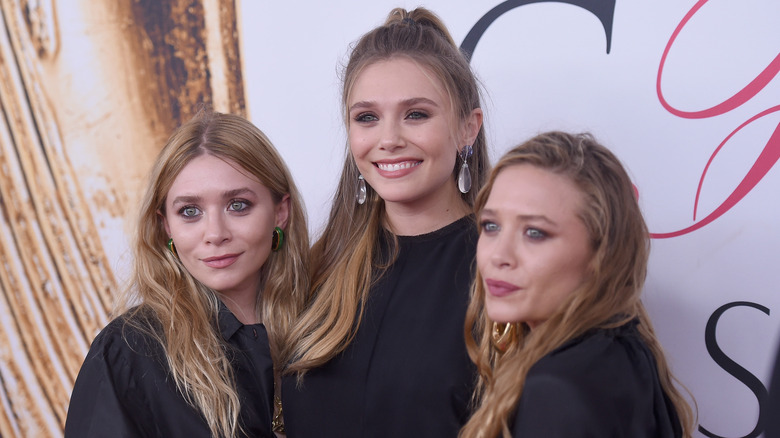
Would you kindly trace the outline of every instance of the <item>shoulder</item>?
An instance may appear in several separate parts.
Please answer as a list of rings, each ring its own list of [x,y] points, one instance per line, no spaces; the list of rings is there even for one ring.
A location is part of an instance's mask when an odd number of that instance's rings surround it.
[[[127,362],[131,363],[159,358],[162,353],[162,348],[157,340],[151,335],[154,326],[149,317],[139,313],[125,313],[112,320],[103,328],[93,340],[88,354],[85,360],[85,364],[94,361],[109,361],[116,364]]]
[[[652,394],[656,391],[657,373],[653,359],[632,325],[612,330],[594,330],[554,351],[537,362],[528,373],[522,395],[518,403],[517,419],[519,424],[544,424],[539,419],[547,416],[560,427],[567,425],[584,430],[593,430],[596,437],[600,433],[608,433],[607,427],[618,427],[630,417],[632,412],[652,405]]]
[[[168,370],[161,347],[156,339],[137,322],[137,313],[122,315],[111,321],[95,338],[76,378],[70,400],[65,428],[65,437],[130,436],[146,436],[154,427],[154,418],[159,411],[152,408],[159,399],[169,400],[164,392],[169,378]]]
[[[654,367],[654,361],[648,349],[638,333],[634,321],[613,329],[594,329],[556,349],[543,358],[532,367],[529,376],[536,373],[552,373],[565,375],[574,378],[586,377],[590,380],[600,377],[612,381],[616,377],[614,372],[629,373],[638,367],[643,368],[649,366]]]

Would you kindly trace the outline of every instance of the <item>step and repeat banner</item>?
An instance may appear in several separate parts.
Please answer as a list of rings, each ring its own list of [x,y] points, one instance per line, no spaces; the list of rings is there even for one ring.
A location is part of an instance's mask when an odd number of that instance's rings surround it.
[[[412,8],[422,4],[440,15],[461,47],[471,53],[471,63],[483,85],[487,129],[493,162],[510,147],[539,132],[554,129],[590,132],[617,153],[631,172],[654,240],[645,301],[677,375],[698,403],[698,437],[757,437],[763,432],[760,421],[770,415],[765,402],[780,326],[780,169],[775,164],[780,156],[780,63],[780,2],[769,0],[635,0],[385,1],[360,2],[335,0],[326,2],[242,2],[244,66],[250,118],[280,147],[305,196],[312,230],[316,233],[324,222],[345,150],[345,134],[339,102],[339,78],[350,44],[383,20],[393,6]]]
[[[762,435],[762,421],[774,414],[765,406],[769,377],[780,338],[780,170],[775,166],[780,155],[780,2],[773,0],[586,0],[546,1],[400,0],[304,2],[253,0],[0,0],[0,363],[0,437],[61,437],[72,383],[93,337],[110,317],[112,301],[128,280],[129,246],[140,194],[151,163],[170,132],[206,102],[219,111],[246,115],[270,136],[288,163],[303,194],[314,236],[323,226],[346,148],[340,102],[340,73],[351,43],[383,20],[391,8],[425,6],[440,15],[469,58],[481,82],[491,160],[534,134],[548,130],[590,131],[622,159],[632,175],[653,237],[652,260],[644,298],[675,372],[698,404],[698,437],[756,437]]]

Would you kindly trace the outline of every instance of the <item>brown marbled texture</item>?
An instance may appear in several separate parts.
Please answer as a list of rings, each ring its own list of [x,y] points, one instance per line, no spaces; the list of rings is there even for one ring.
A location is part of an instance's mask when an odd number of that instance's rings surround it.
[[[219,110],[246,115],[235,2],[231,0],[164,1],[154,0],[36,1],[0,0],[0,269],[0,436],[61,436],[65,419],[70,391],[91,340],[110,317],[113,298],[123,285],[115,257],[130,252],[127,246],[146,172],[169,133],[205,103]]]

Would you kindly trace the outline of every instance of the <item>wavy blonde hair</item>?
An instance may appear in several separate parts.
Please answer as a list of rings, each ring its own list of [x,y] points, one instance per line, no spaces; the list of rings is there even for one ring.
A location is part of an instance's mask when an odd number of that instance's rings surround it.
[[[479,407],[459,434],[461,438],[511,436],[508,426],[522,392],[528,371],[540,359],[564,343],[581,335],[590,329],[617,327],[637,318],[639,334],[654,356],[662,389],[669,398],[677,414],[685,437],[691,436],[693,428],[693,412],[675,385],[675,381],[640,297],[646,276],[649,253],[649,235],[629,177],[617,158],[589,134],[573,135],[561,132],[549,132],[537,136],[511,150],[496,164],[483,190],[479,193],[475,207],[478,216],[484,207],[497,176],[506,168],[522,164],[528,164],[569,178],[583,193],[586,203],[579,216],[588,230],[593,247],[592,274],[586,282],[562,304],[553,316],[530,332],[527,326],[516,323],[517,339],[503,355],[497,352],[491,342],[492,323],[485,312],[485,293],[482,276],[478,272],[474,281],[465,326],[465,336],[468,350],[479,371],[479,379],[473,400]]]
[[[312,289],[315,296],[294,330],[298,336],[287,354],[293,359],[286,371],[298,374],[299,383],[307,370],[324,364],[346,348],[353,339],[362,318],[362,304],[366,299],[371,285],[373,268],[386,266],[394,259],[379,261],[375,251],[378,237],[383,230],[384,202],[371,188],[364,206],[355,202],[359,172],[353,157],[347,152],[340,180],[327,224],[321,236],[312,249]],[[391,11],[384,24],[365,34],[354,46],[343,74],[342,101],[345,125],[349,127],[348,104],[353,86],[363,69],[374,63],[400,57],[409,59],[431,72],[441,84],[449,99],[456,123],[464,123],[475,108],[480,108],[480,94],[478,84],[465,56],[461,53],[441,20],[432,12],[424,8],[407,11],[397,7]],[[469,164],[473,185],[470,193],[462,195],[462,200],[470,207],[483,184],[489,167],[484,128],[480,128],[473,146],[474,152]],[[452,184],[456,183],[460,160],[456,160],[452,175]],[[398,250],[391,235],[391,254]]]
[[[308,262],[309,244],[305,213],[300,197],[287,167],[269,140],[258,128],[242,117],[203,110],[173,133],[159,155],[152,169],[146,193],[143,199],[134,246],[134,272],[131,286],[119,301],[115,312],[127,311],[127,323],[149,334],[161,345],[177,387],[186,400],[204,416],[213,436],[234,437],[241,429],[238,419],[241,406],[225,344],[218,328],[219,293],[205,286],[194,278],[166,245],[168,239],[162,221],[167,193],[181,170],[196,157],[207,154],[235,162],[269,189],[276,204],[289,194],[290,208],[283,246],[277,251],[271,252],[261,271],[261,282],[256,311],[268,332],[271,354],[277,368],[290,328],[304,304],[308,290]]]

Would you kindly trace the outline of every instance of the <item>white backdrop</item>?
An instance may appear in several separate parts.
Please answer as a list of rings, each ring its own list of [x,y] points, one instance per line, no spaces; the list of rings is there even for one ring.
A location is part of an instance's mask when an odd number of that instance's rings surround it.
[[[771,414],[758,403],[766,391],[780,328],[780,244],[779,169],[773,167],[780,153],[780,78],[774,77],[780,67],[780,2],[773,0],[616,0],[609,54],[605,29],[597,16],[582,5],[595,4],[603,10],[607,0],[572,0],[568,2],[542,1],[513,8],[491,23],[477,44],[471,63],[484,85],[486,121],[493,162],[507,149],[538,132],[553,129],[589,131],[618,154],[632,173],[649,227],[655,236],[645,299],[677,376],[692,392],[698,404],[700,437],[754,437],[759,435],[758,417]],[[307,203],[311,230],[316,234],[324,222],[345,151],[345,137],[339,104],[340,72],[351,42],[382,21],[393,6],[416,7],[418,3],[399,0],[302,2],[244,0],[241,5],[243,57],[251,120],[269,135],[290,166]],[[504,1],[430,0],[422,3],[440,15],[459,44],[484,15]],[[662,57],[668,51],[657,88]]]

